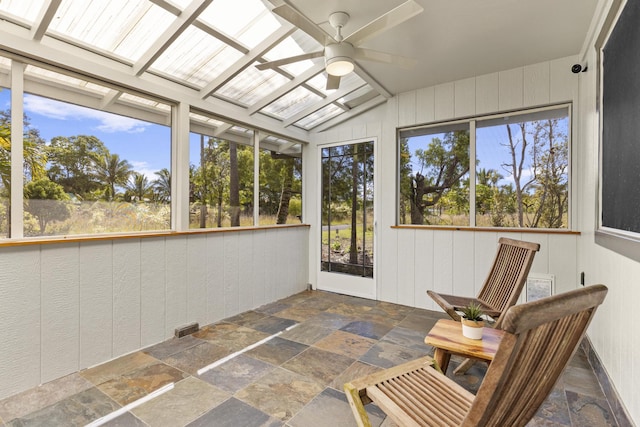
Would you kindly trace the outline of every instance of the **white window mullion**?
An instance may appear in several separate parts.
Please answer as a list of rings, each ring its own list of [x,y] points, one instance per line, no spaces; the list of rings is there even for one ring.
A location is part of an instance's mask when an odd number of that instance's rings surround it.
[[[172,228],[177,231],[185,231],[189,229],[189,122],[189,105],[185,103],[180,103],[173,108],[172,131],[172,149],[171,194],[171,206]]]
[[[254,157],[254,181],[253,185],[254,193],[253,201],[254,205],[253,213],[254,221],[254,226],[260,225],[260,203],[259,205],[260,197],[260,184],[260,166],[259,162],[260,158],[260,131],[256,130],[253,135]]]
[[[11,222],[10,226],[11,232],[11,238],[23,238],[23,195],[24,179],[23,170],[24,156],[23,125],[24,107],[23,103],[24,85],[24,74],[25,64],[14,60],[13,59],[11,71],[11,186]]]
[[[469,204],[470,226],[475,228],[476,224],[475,206],[476,204],[476,189],[475,191],[476,176],[476,120],[471,120],[469,124],[470,138],[470,148],[469,171]]]

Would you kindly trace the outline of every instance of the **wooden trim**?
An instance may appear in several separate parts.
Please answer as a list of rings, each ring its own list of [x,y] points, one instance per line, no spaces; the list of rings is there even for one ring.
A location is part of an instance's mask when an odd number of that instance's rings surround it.
[[[446,230],[460,231],[483,232],[515,233],[547,234],[556,234],[581,235],[580,231],[569,230],[565,229],[545,229],[525,228],[479,227],[446,226],[416,225],[394,225],[389,228],[395,229]]]
[[[40,238],[36,237],[32,238],[12,239],[0,240],[0,247],[23,246],[49,244],[72,243],[132,239],[154,238],[163,237],[184,236],[204,234],[255,231],[270,230],[288,228],[311,227],[307,224],[287,224],[283,225],[260,226],[242,227],[232,227],[209,229],[194,229],[186,231],[160,231],[133,233],[123,233],[69,236],[58,236],[47,238]]]

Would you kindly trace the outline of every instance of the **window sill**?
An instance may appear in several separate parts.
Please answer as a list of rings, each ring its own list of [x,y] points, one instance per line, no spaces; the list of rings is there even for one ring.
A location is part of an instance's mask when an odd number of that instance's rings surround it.
[[[208,229],[191,229],[187,231],[164,231],[129,233],[122,233],[68,236],[36,237],[17,239],[10,239],[0,240],[0,247],[22,246],[82,242],[109,241],[129,239],[138,239],[153,238],[173,236],[184,236],[204,234],[255,231],[289,228],[309,227],[309,224],[284,224],[282,225],[254,226],[248,227],[235,227]]]
[[[566,229],[552,229],[530,228],[514,228],[492,227],[477,227],[455,226],[443,226],[421,225],[393,225],[391,229],[410,229],[433,230],[467,231],[474,232],[484,232],[517,233],[558,234],[580,235],[580,232]]]

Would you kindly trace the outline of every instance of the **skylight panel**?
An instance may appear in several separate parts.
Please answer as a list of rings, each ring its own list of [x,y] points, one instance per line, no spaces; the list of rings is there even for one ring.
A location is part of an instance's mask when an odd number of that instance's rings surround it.
[[[272,70],[259,71],[255,68],[254,64],[246,69],[241,73],[217,91],[216,94],[231,99],[244,105],[251,105],[268,95],[290,80]]]
[[[6,14],[17,18],[29,24],[34,24],[40,11],[43,7],[46,0],[0,0],[0,11]]]
[[[297,88],[265,107],[263,111],[267,112],[280,118],[285,119],[294,115],[311,105],[312,103],[320,101],[323,98],[302,87],[297,87]]]
[[[68,87],[76,88],[102,95],[106,94],[110,90],[107,87],[89,82],[85,80],[39,67],[32,65],[27,65],[25,68],[25,75],[27,78],[32,77],[40,79],[49,82],[55,82],[60,85]]]
[[[300,30],[298,30],[285,39],[265,54],[264,57],[270,61],[286,58],[310,52],[321,51],[323,48],[317,41]],[[313,66],[314,62],[311,60],[305,60],[285,65],[281,67],[289,73],[296,76]]]
[[[321,109],[306,117],[296,122],[295,125],[303,128],[307,130],[311,129],[316,126],[340,114],[343,110],[333,104],[329,104]]]
[[[65,37],[76,40],[83,44],[110,52],[135,62],[139,59],[142,55],[167,28],[175,19],[174,15],[146,0],[97,0],[85,1],[63,0],[50,26],[50,30]]]
[[[224,123],[225,122],[204,115],[192,112],[190,112],[189,115],[191,121],[209,124],[209,125],[213,125],[213,127],[217,128],[223,125]]]
[[[254,47],[264,39],[266,35],[273,33],[280,25],[276,18],[270,13],[261,0],[215,0],[200,16],[202,20],[227,35],[241,42],[250,48]]]
[[[192,26],[179,37],[167,49],[153,64],[151,68],[196,85],[202,88],[217,77],[230,66],[242,57],[242,53],[228,46],[212,36]]]
[[[142,105],[145,106],[162,111],[167,112],[171,111],[171,107],[167,104],[162,103],[151,99],[138,96],[128,93],[124,93],[119,97],[124,101],[128,101],[129,103]]]

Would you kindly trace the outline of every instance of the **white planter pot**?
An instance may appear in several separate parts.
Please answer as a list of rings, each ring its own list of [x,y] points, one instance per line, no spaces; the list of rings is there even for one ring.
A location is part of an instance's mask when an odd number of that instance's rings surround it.
[[[477,340],[481,340],[483,335],[484,321],[476,322],[462,319],[462,333],[464,337],[471,339]]]

